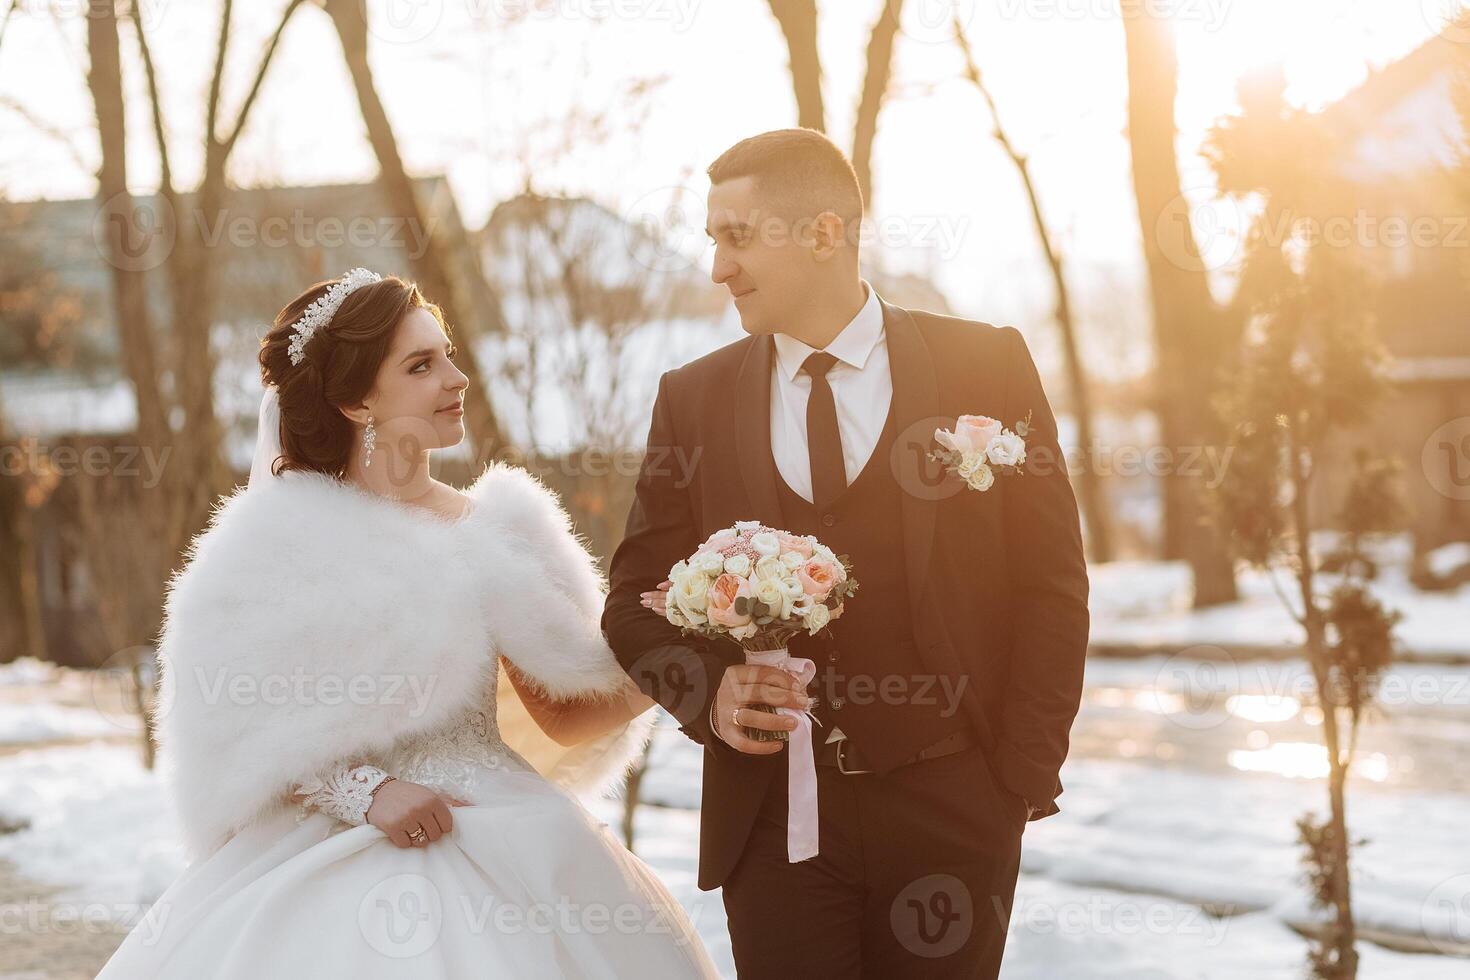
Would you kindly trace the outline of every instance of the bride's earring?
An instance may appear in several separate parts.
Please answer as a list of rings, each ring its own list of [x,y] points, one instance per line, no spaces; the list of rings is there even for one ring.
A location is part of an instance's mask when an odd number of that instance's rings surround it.
[[[375,448],[376,440],[376,431],[373,422],[373,417],[369,414],[363,435],[364,457],[364,462],[363,464],[365,468],[370,466],[372,454]]]

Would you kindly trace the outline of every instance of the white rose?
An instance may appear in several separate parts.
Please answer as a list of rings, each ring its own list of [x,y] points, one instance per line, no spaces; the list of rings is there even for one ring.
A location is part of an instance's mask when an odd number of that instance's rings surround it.
[[[997,466],[1018,466],[1024,462],[1026,458],[1025,442],[1019,436],[1012,432],[1006,431],[992,440],[987,450],[987,455],[990,463]]]
[[[834,565],[839,564],[836,555],[828,546],[818,543],[814,543],[813,547],[814,551],[814,556],[822,559]]]
[[[781,612],[783,605],[783,596],[779,582],[773,579],[761,580],[755,587],[754,597],[761,602],[766,604],[771,610],[769,614],[778,618],[783,618]]]
[[[806,560],[798,553],[794,551],[787,551],[780,556],[780,560],[784,567],[790,570],[794,570],[805,564]]]
[[[724,558],[717,552],[706,552],[695,556],[692,560],[692,567],[700,573],[709,576],[716,576],[723,570]]]
[[[830,622],[830,610],[824,605],[819,603],[813,606],[809,613],[804,618],[804,625],[811,634],[815,634]]]
[[[779,554],[780,550],[779,540],[773,532],[762,532],[753,536],[750,540],[751,546],[763,557],[773,557]]]
[[[816,602],[815,598],[809,594],[803,593],[803,595],[797,598],[793,604],[792,609],[793,615],[804,619],[811,611]]]
[[[805,593],[799,580],[794,576],[788,576],[779,580],[778,584],[781,591],[782,600],[780,618],[786,619],[792,616],[795,603]]]
[[[734,526],[737,531],[755,530],[761,526],[759,521],[749,520],[744,521],[737,521]]]
[[[742,554],[730,555],[724,560],[723,569],[727,573],[744,578],[750,574],[752,566],[749,556]]]
[[[983,492],[989,490],[995,480],[994,472],[984,460],[983,456],[977,453],[973,459],[969,457],[959,466],[959,473],[973,489]]]
[[[695,569],[686,569],[679,575],[671,578],[672,587],[666,600],[671,599],[691,625],[704,625],[707,621],[706,611],[707,591],[712,581],[710,577]]]
[[[772,556],[768,556],[758,560],[755,565],[755,576],[757,580],[762,581],[770,579],[778,580],[788,574],[787,568],[779,559]]]

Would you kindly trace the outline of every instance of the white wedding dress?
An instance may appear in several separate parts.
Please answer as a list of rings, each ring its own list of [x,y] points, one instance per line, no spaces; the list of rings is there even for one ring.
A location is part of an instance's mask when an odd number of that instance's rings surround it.
[[[374,825],[349,823],[316,806],[285,804],[268,811],[181,875],[150,910],[100,973],[98,978],[177,978],[181,980],[283,978],[632,978],[718,977],[690,921],[653,872],[565,790],[546,779],[503,743],[496,718],[498,668],[490,672],[479,710],[468,711],[456,725],[401,741],[373,764],[399,779],[419,783],[474,804],[452,808],[452,833],[426,846],[399,849]],[[328,774],[316,799],[353,789],[342,785]]]

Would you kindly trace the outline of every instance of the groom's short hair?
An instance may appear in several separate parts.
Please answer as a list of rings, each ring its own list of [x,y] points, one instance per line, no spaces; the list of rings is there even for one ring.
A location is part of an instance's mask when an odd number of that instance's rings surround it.
[[[855,242],[863,214],[862,195],[854,168],[840,148],[821,132],[803,127],[766,132],[743,140],[728,149],[709,166],[707,173],[713,184],[751,176],[761,195],[770,200],[772,208],[793,221],[809,220],[829,209],[843,219],[850,240]]]

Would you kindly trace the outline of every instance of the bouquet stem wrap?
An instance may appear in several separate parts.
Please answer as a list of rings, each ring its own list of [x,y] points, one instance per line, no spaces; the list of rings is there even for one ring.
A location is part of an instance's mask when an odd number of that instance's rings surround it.
[[[793,864],[816,856],[818,852],[818,823],[817,778],[812,735],[812,725],[815,719],[810,712],[782,706],[777,713],[795,718],[796,726],[788,743],[788,806],[787,829],[788,862]],[[811,659],[790,657],[787,648],[769,650],[745,650],[746,663],[776,667],[791,673],[805,686],[815,677],[816,667]]]

